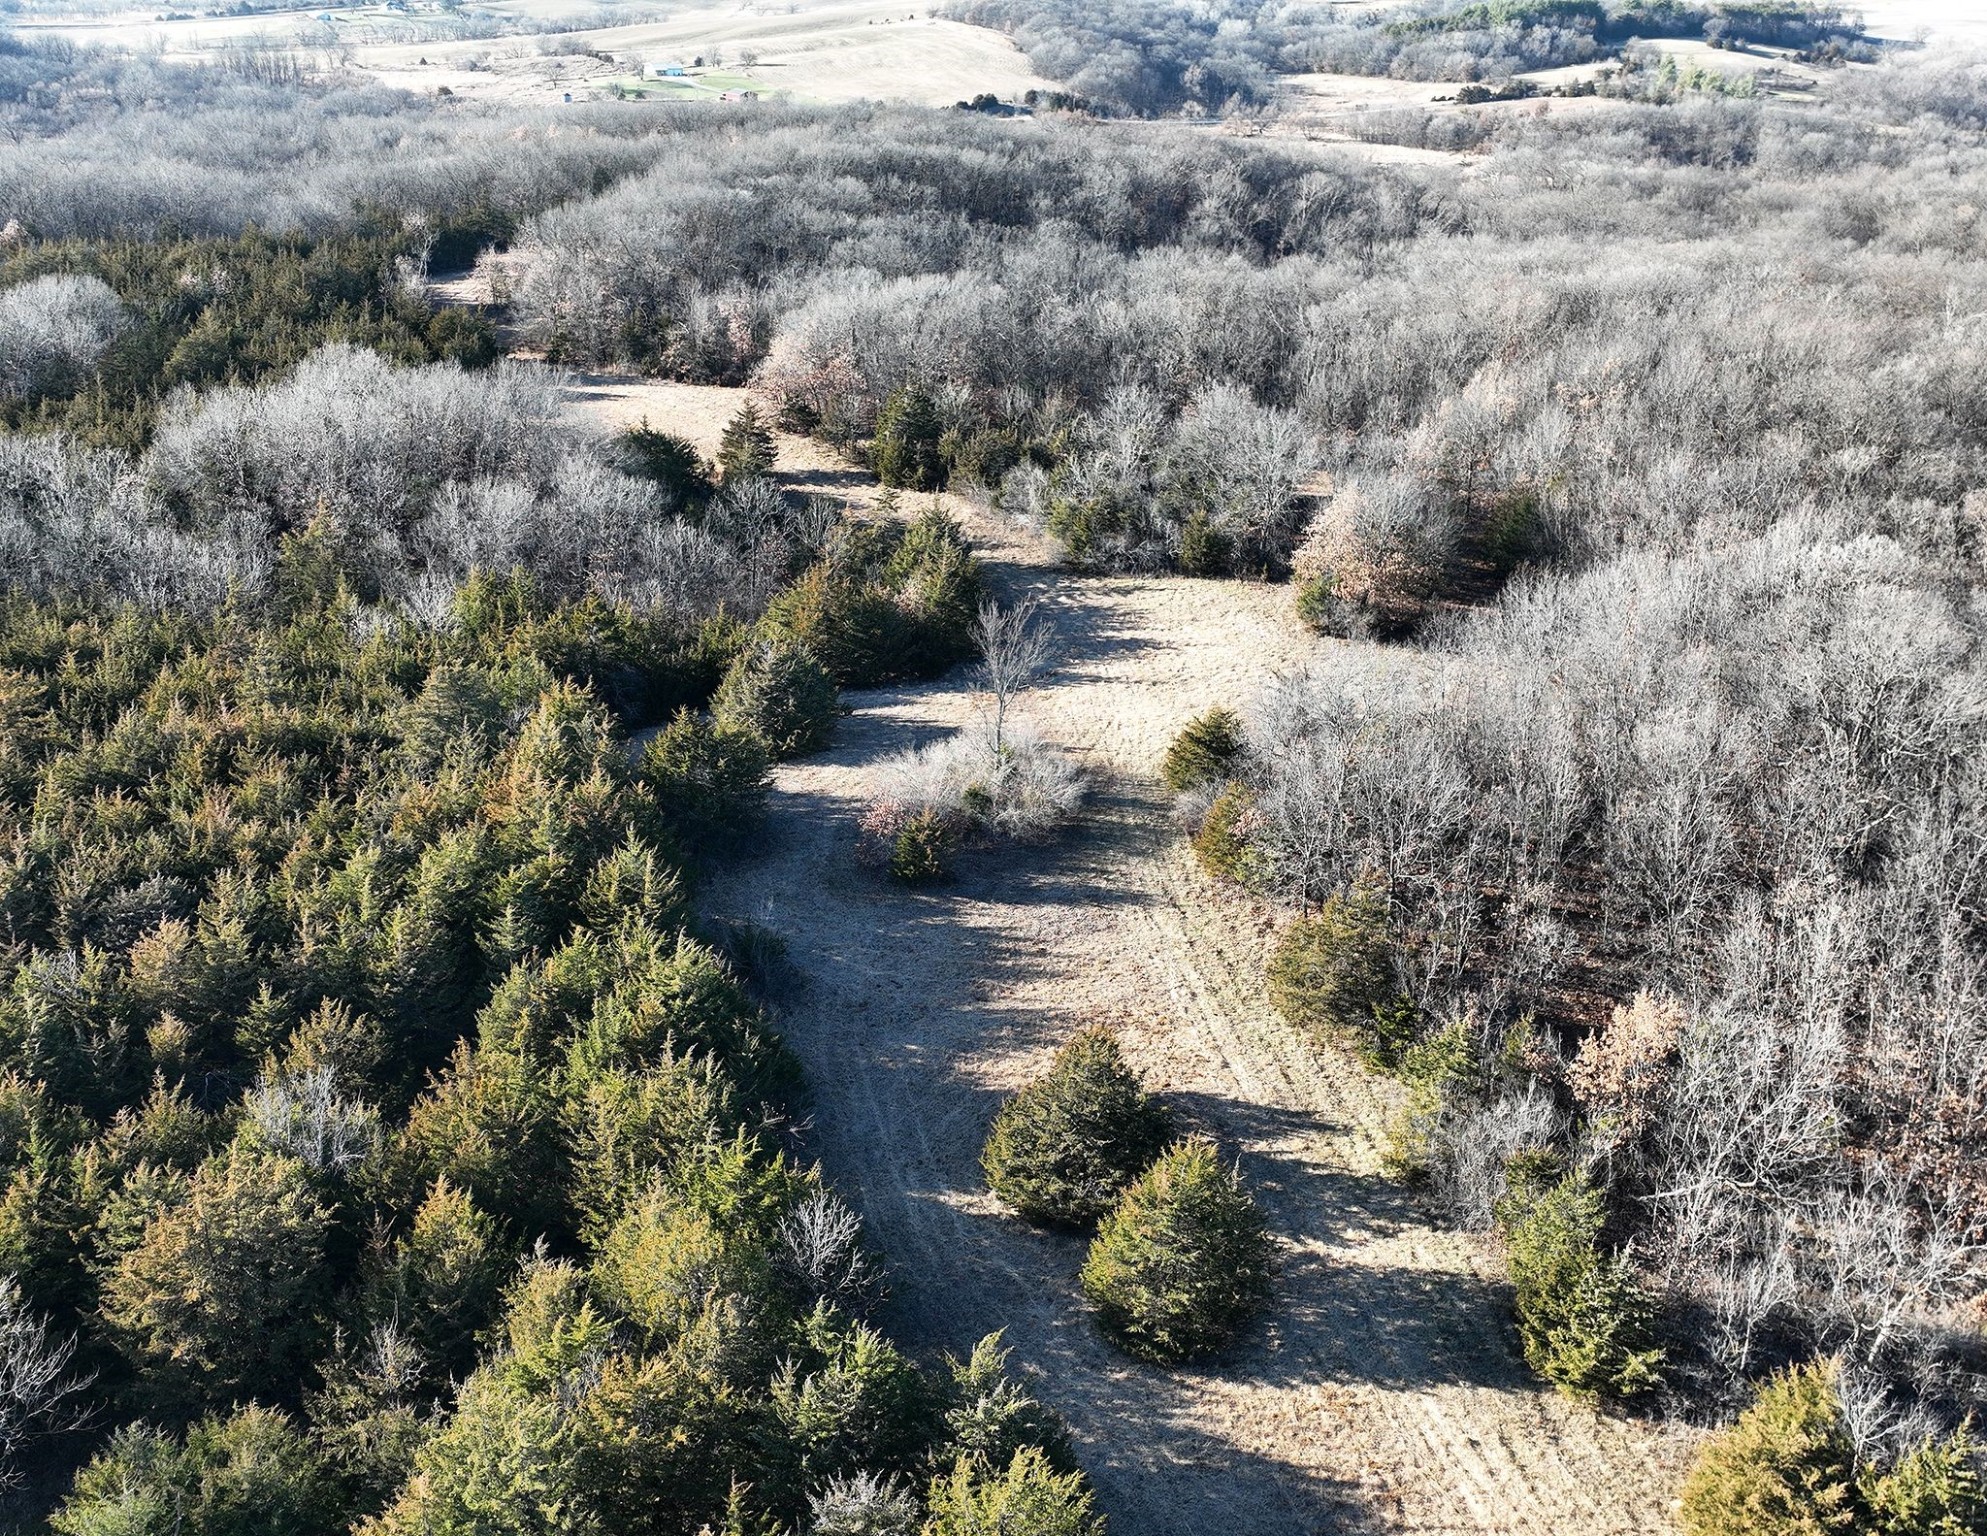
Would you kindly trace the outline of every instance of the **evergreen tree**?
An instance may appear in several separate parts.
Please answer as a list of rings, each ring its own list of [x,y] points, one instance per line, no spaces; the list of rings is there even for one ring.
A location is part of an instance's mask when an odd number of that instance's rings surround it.
[[[1394,1006],[1400,996],[1394,982],[1386,901],[1376,885],[1362,880],[1324,902],[1315,914],[1297,919],[1285,929],[1268,969],[1268,991],[1273,1006],[1292,1024],[1349,1042],[1374,1067],[1391,1068],[1412,1037],[1411,1016],[1403,1018]]]
[[[1079,1278],[1103,1329],[1130,1353],[1166,1363],[1207,1355],[1227,1343],[1270,1294],[1275,1250],[1262,1216],[1233,1169],[1222,1164],[1212,1143],[1196,1137],[1173,1145],[1128,1191],[1092,1242]]]
[[[923,1461],[932,1435],[934,1402],[927,1384],[897,1348],[866,1324],[851,1324],[823,1301],[802,1324],[795,1346],[772,1381],[771,1402],[795,1460],[794,1475],[800,1488],[815,1488],[834,1477],[845,1477],[860,1471],[909,1473]]]
[[[1193,851],[1204,870],[1212,876],[1247,886],[1254,882],[1261,863],[1248,842],[1247,823],[1256,806],[1253,792],[1246,783],[1230,782],[1210,804],[1193,839]]]
[[[1217,706],[1189,721],[1169,747],[1162,768],[1162,778],[1167,788],[1177,794],[1204,785],[1219,784],[1230,778],[1243,747],[1241,718],[1225,706]]]
[[[723,482],[728,485],[771,476],[776,462],[776,444],[771,431],[763,422],[756,404],[748,399],[726,425],[721,436],[716,462]]]
[[[652,428],[646,415],[639,424],[622,433],[620,440],[630,471],[657,484],[673,507],[691,512],[701,508],[713,489],[707,466],[692,444],[680,436]],[[764,466],[756,472],[762,475],[771,469],[770,434],[764,436],[768,451]]]
[[[434,1400],[443,1386],[431,1362],[397,1324],[387,1320],[360,1336],[343,1335],[322,1369],[323,1383],[307,1401],[313,1435],[334,1468],[353,1490],[356,1510],[367,1515],[378,1513],[407,1481],[416,1451],[431,1432]]]
[[[806,755],[827,746],[841,709],[833,680],[804,647],[777,641],[756,646],[738,657],[726,675],[713,702],[713,717],[721,728],[749,731],[758,736],[775,758],[784,759]]]
[[[1578,1397],[1630,1397],[1657,1384],[1662,1352],[1651,1345],[1647,1306],[1623,1257],[1602,1253],[1598,1245],[1606,1217],[1600,1192],[1584,1175],[1573,1175],[1545,1192],[1516,1191],[1500,1208],[1521,1337],[1528,1363],[1555,1386]]]
[[[323,1250],[331,1219],[301,1162],[254,1152],[238,1145],[205,1163],[189,1180],[162,1184],[159,1207],[144,1223],[135,1243],[113,1264],[105,1283],[102,1314],[153,1395],[169,1403],[225,1402],[267,1394],[280,1398],[293,1395],[323,1335],[327,1281]]]
[[[653,795],[677,843],[691,856],[705,859],[733,850],[753,833],[763,819],[769,783],[766,743],[754,732],[720,725],[684,710],[649,742],[640,759],[638,775]]]
[[[1870,1529],[1879,1536],[1983,1536],[1987,1531],[1987,1490],[1979,1466],[1979,1448],[1971,1438],[1970,1425],[1963,1425],[1946,1439],[1927,1437],[1905,1453],[1888,1473],[1865,1477],[1861,1490]]]
[[[923,1536],[1104,1536],[1105,1523],[1079,1473],[1058,1473],[1043,1453],[1032,1448],[1018,1451],[1002,1471],[986,1468],[969,1457],[961,1457],[951,1471],[933,1481],[928,1498],[929,1517]]]
[[[442,1178],[435,1180],[409,1226],[369,1280],[368,1312],[378,1321],[395,1321],[407,1330],[419,1347],[453,1376],[463,1376],[474,1363],[476,1338],[489,1323],[510,1257],[497,1240],[493,1222],[465,1192]]]
[[[1076,1466],[1066,1426],[1058,1412],[1042,1403],[1006,1372],[1008,1352],[1002,1348],[1000,1333],[981,1338],[965,1361],[948,1356],[951,1379],[944,1419],[946,1437],[940,1458],[949,1465],[964,1456],[987,1468],[1008,1466],[1016,1452],[1030,1446],[1040,1449],[1057,1472],[1073,1471]]]
[[[426,1196],[437,1179],[467,1194],[481,1210],[506,1223],[523,1239],[559,1229],[562,1221],[559,1193],[564,1181],[556,1122],[556,1104],[545,1075],[526,1052],[506,1043],[473,1048],[464,1042],[410,1113],[393,1156],[398,1185],[411,1201]]]
[[[873,469],[886,487],[934,491],[943,487],[944,468],[939,446],[944,430],[931,395],[916,384],[904,384],[892,392],[879,410],[873,449]]]
[[[48,1521],[57,1536],[332,1536],[344,1528],[342,1501],[322,1457],[282,1413],[256,1406],[196,1422],[182,1442],[164,1430],[140,1423],[122,1428],[77,1476],[73,1493]]]
[[[1858,1530],[1854,1454],[1837,1396],[1833,1366],[1814,1363],[1778,1374],[1762,1386],[1755,1401],[1731,1429],[1706,1444],[1684,1486],[1681,1510],[1685,1536],[1826,1536]]]
[[[1059,1051],[1049,1073],[1011,1098],[998,1113],[981,1157],[988,1184],[1002,1200],[1033,1221],[1085,1226],[1103,1217],[1166,1145],[1169,1118],[1125,1063],[1114,1037],[1106,1029],[1092,1028],[1080,1032]]]

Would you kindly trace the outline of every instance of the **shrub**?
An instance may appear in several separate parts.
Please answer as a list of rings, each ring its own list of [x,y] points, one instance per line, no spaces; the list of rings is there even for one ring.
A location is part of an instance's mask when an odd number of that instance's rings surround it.
[[[1080,1281],[1103,1329],[1132,1355],[1170,1363],[1204,1355],[1225,1344],[1266,1299],[1273,1278],[1273,1245],[1262,1216],[1234,1170],[1222,1164],[1211,1142],[1197,1138],[1174,1144],[1127,1191],[1116,1209],[1102,1224],[1083,1265]]]
[[[1085,777],[1061,750],[1035,736],[1027,726],[1010,721],[998,750],[993,743],[991,723],[981,722],[941,741],[896,756],[880,766],[878,802],[870,815],[878,830],[894,840],[902,826],[918,817],[935,817],[957,832],[1025,840],[1044,836],[1076,813],[1085,793]]]
[[[719,728],[751,731],[763,741],[772,756],[780,760],[804,755],[827,746],[840,711],[839,697],[831,677],[803,646],[771,641],[747,650],[732,663],[713,700],[712,714]]]
[[[1268,991],[1273,1006],[1293,1025],[1349,1042],[1370,1066],[1392,1068],[1414,1035],[1414,1016],[1394,985],[1386,905],[1376,885],[1363,879],[1324,902],[1315,915],[1299,918],[1285,929],[1268,969]]]
[[[1394,480],[1349,481],[1313,524],[1292,559],[1300,617],[1321,633],[1345,637],[1393,638],[1408,633],[1421,621],[1439,584],[1454,541],[1452,521],[1432,508],[1413,485]]]
[[[1527,1360],[1540,1375],[1573,1397],[1631,1397],[1657,1384],[1662,1352],[1650,1345],[1648,1308],[1622,1255],[1603,1255],[1598,1245],[1605,1217],[1600,1193],[1584,1175],[1573,1175],[1543,1192],[1520,1190],[1507,1197],[1500,1211],[1515,1296],[1518,1327]]]
[[[1408,1046],[1400,1055],[1397,1075],[1408,1088],[1407,1097],[1393,1115],[1382,1155],[1383,1166],[1391,1176],[1411,1182],[1424,1181],[1432,1172],[1438,1130],[1466,1093],[1476,1073],[1476,1054],[1468,1018],[1458,1017],[1439,1032]]]
[[[892,392],[879,410],[872,454],[873,468],[884,486],[921,490],[940,490],[944,481],[944,466],[940,451],[943,428],[931,397],[918,385],[906,384]]]
[[[1681,1513],[1685,1536],[1816,1536],[1857,1530],[1854,1452],[1842,1414],[1832,1365],[1811,1363],[1774,1376],[1760,1388],[1756,1400],[1730,1430],[1705,1444],[1684,1486]]]
[[[706,858],[734,850],[753,833],[764,818],[769,779],[767,743],[757,732],[706,720],[683,710],[649,741],[640,758],[638,776],[654,796],[676,842],[693,857]]]
[[[0,289],[0,398],[52,392],[73,393],[80,389],[130,320],[115,292],[99,277],[49,274]]]
[[[1243,748],[1242,723],[1234,711],[1218,705],[1191,720],[1173,740],[1162,764],[1162,779],[1168,790],[1178,793],[1229,779]]]
[[[954,838],[944,818],[934,811],[925,810],[914,814],[904,821],[892,841],[888,870],[891,877],[905,884],[928,884],[944,879],[948,872],[947,860]]]
[[[1218,795],[1208,809],[1194,838],[1192,846],[1201,865],[1212,876],[1248,885],[1255,873],[1255,860],[1248,841],[1248,827],[1256,805],[1253,791],[1239,782],[1230,785]]]
[[[1100,1027],[1082,1030],[1059,1051],[1049,1072],[1007,1101],[996,1117],[980,1160],[990,1187],[1003,1201],[1033,1221],[1085,1226],[1104,1216],[1159,1153],[1167,1138],[1169,1117],[1125,1063],[1113,1035]]]
[[[1630,1146],[1653,1125],[1671,1088],[1689,1016],[1676,1000],[1641,991],[1626,1005],[1615,1006],[1606,1028],[1583,1041],[1567,1076],[1568,1085],[1585,1116],[1589,1135],[1599,1144],[1611,1149]]]
[[[950,1473],[934,1480],[928,1498],[929,1517],[923,1536],[1104,1536],[1105,1525],[1079,1472],[1058,1473],[1041,1450],[1030,1447],[1017,1451],[1003,1472],[996,1472],[963,1455]]]
[[[894,1478],[859,1472],[847,1478],[830,1478],[821,1491],[809,1494],[809,1536],[916,1536],[920,1526],[918,1502],[913,1492]]]

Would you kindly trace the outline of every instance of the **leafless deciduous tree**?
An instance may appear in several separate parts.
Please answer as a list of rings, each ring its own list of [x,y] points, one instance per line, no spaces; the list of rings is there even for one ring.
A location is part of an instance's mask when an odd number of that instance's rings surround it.
[[[991,726],[991,747],[997,759],[1006,749],[1009,717],[1017,697],[1034,684],[1049,666],[1055,651],[1054,632],[1041,620],[1039,602],[1031,597],[1009,606],[990,601],[981,605],[971,634],[981,659],[973,673]]]
[[[1982,1100],[1987,954],[1961,913],[1987,897],[1987,784],[1978,767],[1987,739],[1987,629],[1933,560],[1811,515],[1786,518],[1757,536],[1677,554],[1627,553],[1579,574],[1527,577],[1412,663],[1380,678],[1330,662],[1270,689],[1249,718],[1248,771],[1260,865],[1291,898],[1315,898],[1370,870],[1381,875],[1401,947],[1400,984],[1435,1019],[1460,999],[1495,1019],[1543,1018],[1577,1059],[1565,1076],[1582,1119],[1565,1149],[1590,1162],[1640,1224],[1636,1252],[1670,1293],[1703,1303],[1714,1325],[1700,1343],[1719,1366],[1742,1373],[1789,1333],[1892,1379],[1915,1379],[1980,1283],[1987,1191],[1973,1173],[1987,1149]],[[1528,1122],[1504,1102],[1457,1111],[1429,1133],[1431,1157],[1453,1136],[1457,1213],[1481,1211],[1480,1176]],[[1598,984],[1620,1002],[1598,1025],[1582,996]]]
[[[95,277],[48,275],[0,291],[0,397],[29,395],[78,381],[97,363],[128,319],[124,307],[107,284]]]
[[[783,1271],[813,1300],[829,1300],[855,1316],[865,1315],[881,1297],[883,1286],[879,1268],[862,1244],[862,1219],[834,1193],[821,1190],[800,1203],[780,1222],[778,1260]]]
[[[88,1405],[77,1400],[92,1378],[71,1373],[76,1340],[53,1335],[46,1321],[29,1308],[18,1285],[11,1277],[0,1280],[0,1487],[17,1487],[24,1478],[23,1454],[35,1438],[80,1427],[87,1421]]]
[[[341,1096],[334,1069],[328,1065],[262,1075],[245,1100],[245,1110],[257,1133],[272,1150],[299,1158],[308,1168],[341,1175],[361,1163],[377,1145],[380,1134],[377,1112],[361,1100]]]

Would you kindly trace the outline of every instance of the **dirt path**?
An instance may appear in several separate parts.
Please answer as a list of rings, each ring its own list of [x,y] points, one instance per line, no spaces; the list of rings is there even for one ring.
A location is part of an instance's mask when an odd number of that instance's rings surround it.
[[[1377,1169],[1385,1090],[1348,1061],[1319,1057],[1267,1011],[1258,982],[1269,919],[1211,890],[1173,833],[1152,770],[1169,737],[1192,712],[1245,699],[1275,670],[1299,665],[1315,646],[1288,616],[1287,593],[1235,583],[1064,577],[1029,537],[977,520],[970,528],[1003,588],[1041,593],[1064,644],[1062,667],[1028,705],[1044,734],[1079,749],[1100,779],[1084,830],[1060,848],[985,856],[937,894],[899,890],[855,868],[853,824],[880,758],[958,726],[971,708],[958,680],[859,694],[831,752],[779,772],[767,853],[709,893],[713,913],[778,928],[805,983],[781,1024],[807,1068],[816,1100],[811,1144],[896,1267],[889,1325],[911,1347],[960,1350],[997,1327],[1072,1424],[1117,1536],[1279,1536],[1337,1531],[1639,1533],[1664,1532],[1689,1445],[1683,1432],[1599,1417],[1535,1389],[1517,1359],[1498,1282],[1467,1237],[1435,1229]],[[1094,1018],[1119,1022],[1128,1052],[1179,1113],[1237,1151],[1286,1248],[1279,1302],[1231,1357],[1210,1368],[1169,1372],[1132,1364],[1104,1345],[1086,1320],[1075,1283],[1082,1243],[1037,1232],[999,1211],[978,1178],[977,1153],[998,1100],[1037,1073],[1073,1029]],[[786,444],[785,468],[827,474],[799,444]]]

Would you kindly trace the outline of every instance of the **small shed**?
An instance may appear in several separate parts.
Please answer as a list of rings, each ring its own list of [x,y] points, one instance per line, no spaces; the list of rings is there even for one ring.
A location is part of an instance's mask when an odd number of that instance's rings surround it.
[[[726,102],[736,102],[753,101],[758,99],[758,92],[750,90],[736,89],[721,91],[719,99]]]

